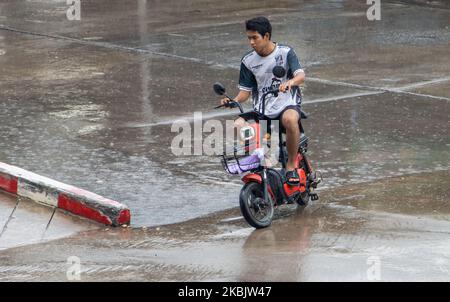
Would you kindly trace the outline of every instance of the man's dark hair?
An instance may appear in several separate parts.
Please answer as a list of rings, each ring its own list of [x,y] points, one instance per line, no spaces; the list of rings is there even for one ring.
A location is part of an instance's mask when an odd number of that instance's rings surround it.
[[[267,18],[260,16],[262,17],[257,17],[246,21],[245,23],[247,32],[248,31],[257,31],[263,38],[266,33],[269,33],[269,39],[271,38],[272,28],[271,24]]]

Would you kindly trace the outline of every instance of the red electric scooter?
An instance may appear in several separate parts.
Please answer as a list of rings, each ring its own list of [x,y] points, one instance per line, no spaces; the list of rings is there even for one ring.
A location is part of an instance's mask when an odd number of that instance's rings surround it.
[[[233,100],[226,95],[224,85],[215,82],[213,89],[217,94],[226,96],[231,101],[218,107],[240,108],[240,116],[247,120],[254,120],[254,122],[241,129],[240,136],[244,143],[242,147],[236,144],[231,151],[227,150],[220,156],[225,171],[231,174],[244,174],[242,178],[244,185],[241,190],[239,199],[241,212],[248,223],[255,228],[262,228],[267,227],[271,224],[274,213],[274,208],[286,203],[296,203],[304,208],[310,200],[318,200],[318,195],[314,191],[322,179],[320,172],[314,170],[306,155],[308,144],[308,139],[304,133],[302,125],[300,125],[301,136],[296,157],[296,167],[300,180],[298,187],[286,184],[285,173],[287,158],[287,152],[284,129],[278,130],[279,138],[278,142],[279,152],[278,161],[281,165],[281,169],[274,169],[264,157],[264,144],[270,149],[269,139],[272,133],[271,120],[265,116],[265,98],[270,94],[277,96],[279,92],[279,78],[283,78],[286,71],[282,66],[276,66],[273,70],[274,76],[270,90],[264,93],[262,97],[262,113],[252,111],[244,113],[243,109],[240,103]],[[307,114],[302,111],[301,120],[307,119]],[[261,127],[264,123],[267,127]]]

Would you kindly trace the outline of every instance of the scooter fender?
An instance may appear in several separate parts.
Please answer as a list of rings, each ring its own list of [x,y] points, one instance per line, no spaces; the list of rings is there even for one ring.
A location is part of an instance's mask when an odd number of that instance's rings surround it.
[[[262,183],[262,179],[261,175],[253,173],[248,173],[250,174],[247,174],[242,177],[242,181],[245,183],[252,182],[250,181],[256,182],[261,184]]]
[[[262,176],[258,174],[254,173],[251,173],[247,174],[242,177],[242,181],[245,183],[254,182],[258,182],[256,183],[262,184]],[[268,186],[267,188],[270,196],[274,202],[276,199],[275,195],[273,192],[270,186]]]

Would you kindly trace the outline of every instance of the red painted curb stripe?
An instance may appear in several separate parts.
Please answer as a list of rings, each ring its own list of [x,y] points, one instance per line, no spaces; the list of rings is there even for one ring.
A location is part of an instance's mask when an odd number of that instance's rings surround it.
[[[129,226],[131,218],[130,210],[128,209],[125,210],[122,210],[119,215],[119,218],[117,219],[117,223],[120,225],[128,224]]]
[[[112,223],[111,219],[100,212],[100,211],[90,208],[84,204],[79,201],[68,196],[64,194],[60,194],[58,197],[58,208],[65,210],[77,215],[99,222],[107,225],[111,225]]]
[[[13,194],[27,197],[39,203],[57,207],[77,215],[106,225],[117,226],[126,224],[129,225],[131,220],[131,214],[129,209],[124,205],[118,202],[79,188],[62,183],[17,167],[0,162],[0,189]]]
[[[15,194],[17,194],[18,180],[18,178],[6,174],[0,173],[0,189],[2,189],[8,192]]]
[[[68,192],[76,196],[81,196],[89,198],[97,201],[102,204],[107,205],[113,206],[114,207],[118,207],[122,206],[119,202],[109,199],[91,192],[80,188],[74,187],[73,187],[68,190]]]

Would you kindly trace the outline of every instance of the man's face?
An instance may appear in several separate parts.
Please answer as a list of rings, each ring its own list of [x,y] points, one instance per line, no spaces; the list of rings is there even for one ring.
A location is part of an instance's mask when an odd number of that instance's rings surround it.
[[[259,32],[255,31],[246,31],[247,36],[251,47],[259,54],[261,54],[262,53],[264,49],[266,49],[268,44],[270,43],[269,35],[270,34],[266,33],[263,38]]]

